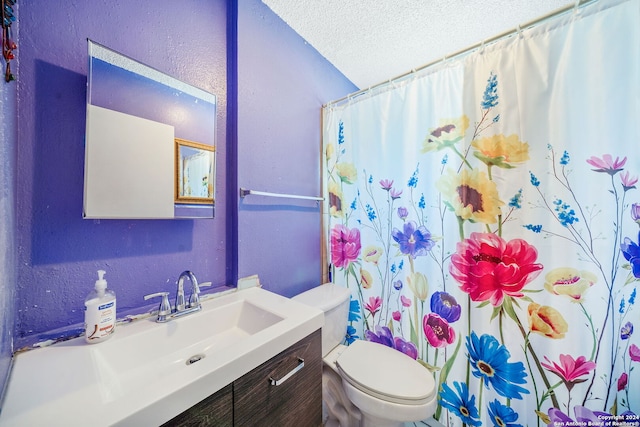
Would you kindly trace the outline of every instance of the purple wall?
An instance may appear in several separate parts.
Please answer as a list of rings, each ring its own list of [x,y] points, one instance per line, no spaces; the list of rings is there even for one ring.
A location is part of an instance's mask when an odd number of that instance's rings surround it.
[[[243,199],[236,208],[237,185],[267,191],[317,195],[320,191],[321,105],[357,89],[342,75],[258,0],[227,1],[113,0],[72,0],[51,5],[47,0],[31,0],[20,4],[18,106],[7,109],[18,116],[17,161],[6,170],[13,171],[17,188],[15,235],[17,266],[15,345],[16,349],[80,325],[83,320],[83,300],[94,284],[97,269],[106,269],[109,285],[118,293],[118,316],[143,310],[143,295],[162,290],[174,291],[177,275],[184,269],[192,269],[200,280],[222,285],[237,277],[259,274],[265,288],[289,296],[320,283],[320,211],[315,202],[292,203],[284,200]],[[82,220],[82,210],[87,49],[87,37],[218,96],[217,169],[216,219],[210,220]],[[238,155],[238,172],[225,166],[233,163]],[[0,324],[5,329],[10,322],[11,313]],[[238,81],[233,68],[237,49]],[[226,33],[237,24],[237,45],[234,31]],[[0,298],[10,294],[0,287]],[[3,342],[3,355],[11,346]],[[1,182],[3,193],[9,184]]]
[[[248,189],[279,193],[319,196],[321,191],[320,155],[321,151],[321,106],[358,89],[259,0],[239,1],[238,22],[238,186]],[[321,284],[321,216],[320,205],[313,201],[268,198],[250,195],[240,200],[238,219],[239,246],[238,263],[239,278],[258,273],[265,288],[287,297]]]
[[[163,290],[175,291],[175,281],[182,270],[191,269],[201,281],[224,285],[227,276],[226,223],[224,214],[211,220],[82,220],[86,78],[88,66],[87,37],[186,82],[218,95],[217,132],[218,149],[217,182],[224,183],[226,125],[226,2],[189,0],[177,3],[170,0],[76,0],[52,4],[45,0],[33,0],[19,4],[20,35],[18,94],[19,136],[17,167],[17,248],[18,266],[16,348],[42,338],[53,330],[69,327],[83,322],[83,300],[94,284],[97,269],[105,269],[109,286],[117,292],[119,317],[128,312],[142,311],[143,295]],[[218,212],[223,212],[226,201],[224,187],[217,190]]]
[[[0,83],[0,133],[0,400],[8,378],[13,348],[13,328],[15,320],[15,288],[17,269],[15,253],[15,160],[17,140],[16,129],[17,118],[16,109],[17,94],[15,82],[5,83],[3,79]],[[14,24],[11,29],[16,33],[18,24]],[[15,61],[10,65],[15,73]]]

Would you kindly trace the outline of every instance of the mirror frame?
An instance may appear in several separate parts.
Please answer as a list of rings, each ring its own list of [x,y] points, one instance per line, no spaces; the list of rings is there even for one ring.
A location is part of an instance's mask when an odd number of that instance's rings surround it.
[[[214,195],[215,183],[215,146],[212,146],[179,138],[175,138],[175,192],[175,203],[198,204],[210,204],[215,203]],[[195,197],[184,193],[184,158],[181,153],[181,147],[189,148],[202,153],[211,153],[207,181],[208,193],[211,196],[203,197]]]

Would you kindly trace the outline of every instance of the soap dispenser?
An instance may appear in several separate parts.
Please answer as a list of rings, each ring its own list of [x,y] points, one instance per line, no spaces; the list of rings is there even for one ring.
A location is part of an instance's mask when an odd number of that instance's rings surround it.
[[[104,278],[105,270],[98,270],[98,279],[95,283],[94,290],[89,294],[85,300],[85,340],[89,343],[95,343],[103,341],[109,338],[113,333],[115,329],[116,319],[116,297],[114,292],[107,288],[107,282]]]

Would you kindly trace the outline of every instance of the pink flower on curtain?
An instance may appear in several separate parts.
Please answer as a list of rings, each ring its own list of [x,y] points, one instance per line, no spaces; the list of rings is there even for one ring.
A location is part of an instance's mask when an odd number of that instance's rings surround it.
[[[636,188],[635,185],[638,181],[638,177],[631,176],[628,171],[627,171],[620,173],[621,182],[625,191]]]
[[[361,248],[360,233],[359,229],[355,228],[351,229],[339,224],[334,227],[331,231],[331,251],[332,261],[335,266],[341,268],[347,268],[351,262],[356,261],[360,253]]]
[[[393,200],[397,199],[401,197],[403,191],[402,190],[398,190],[394,188],[390,190],[390,195]]]
[[[640,362],[640,349],[637,345],[633,344],[629,347],[629,354],[632,361]]]
[[[374,297],[369,297],[369,302],[365,304],[365,309],[367,309],[371,314],[375,316],[375,314],[380,310],[382,303],[382,299],[378,296]]]
[[[379,183],[382,189],[386,191],[390,191],[392,187],[394,182],[393,180],[383,179],[384,180],[380,180]]]
[[[402,294],[400,298],[402,306],[406,307],[410,307],[411,305],[411,299],[408,298],[403,295]]]
[[[400,311],[395,311],[391,313],[394,320],[399,322],[401,319],[401,315]]]
[[[460,289],[469,294],[473,301],[490,301],[493,306],[501,305],[505,296],[515,297],[519,298],[523,296],[522,290],[524,286],[537,277],[543,268],[541,264],[535,262],[537,258],[537,249],[522,239],[514,239],[507,242],[496,234],[473,232],[469,238],[457,244],[456,253],[452,255],[449,270],[453,277],[461,284]]]
[[[621,161],[618,156],[614,161],[611,154],[604,154],[601,158],[593,156],[586,160],[588,164],[596,168],[594,171],[599,172],[607,173],[613,176],[618,172],[622,170],[626,162],[627,158],[625,156]]]
[[[627,385],[628,381],[628,377],[627,373],[622,373],[618,380],[617,387],[618,391],[621,391],[625,389]]]
[[[448,322],[438,315],[439,314],[431,313],[423,317],[423,329],[425,336],[430,344],[435,347],[440,348],[444,347],[454,342],[456,336],[455,331],[448,323]]]
[[[588,361],[585,356],[580,356],[576,359],[569,355],[565,354],[559,355],[560,360],[560,364],[550,361],[545,355],[545,360],[550,363],[541,362],[541,365],[561,378],[569,390],[576,384],[586,381],[586,378],[579,378],[590,373],[592,370],[596,368],[596,363],[592,361]]]

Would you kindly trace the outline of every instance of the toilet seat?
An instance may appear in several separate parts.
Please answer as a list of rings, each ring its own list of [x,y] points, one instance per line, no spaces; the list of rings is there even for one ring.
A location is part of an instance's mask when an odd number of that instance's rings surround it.
[[[357,340],[341,353],[335,362],[342,378],[356,388],[369,395],[384,401],[406,405],[421,405],[429,402],[433,399],[435,392],[435,381],[431,373],[424,367],[408,356],[392,348],[376,343],[361,340]]]

